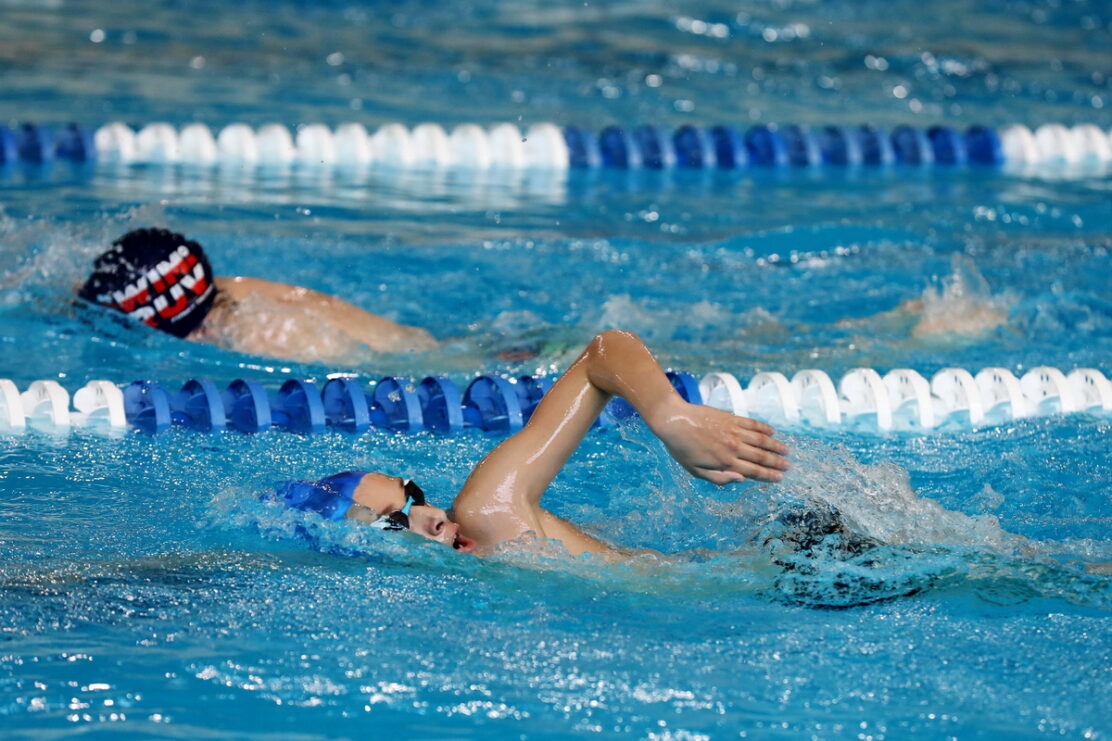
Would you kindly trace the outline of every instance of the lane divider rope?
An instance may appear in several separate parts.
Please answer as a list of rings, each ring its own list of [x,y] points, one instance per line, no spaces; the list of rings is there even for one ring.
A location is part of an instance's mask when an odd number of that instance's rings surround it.
[[[974,124],[963,131],[948,125],[921,127],[902,125],[888,131],[871,125],[850,126],[758,125],[742,128],[728,125],[663,127],[644,125],[635,127],[609,126],[597,132],[581,127],[538,122],[523,130],[513,122],[491,125],[461,124],[449,131],[434,122],[408,128],[398,123],[384,124],[372,132],[360,123],[346,123],[332,129],[322,124],[306,124],[290,129],[279,123],[255,128],[236,122],[216,131],[199,122],[177,128],[167,123],[151,123],[136,129],[117,121],[94,129],[77,123],[56,127],[26,123],[14,127],[0,126],[0,166],[61,160],[131,164],[177,164],[201,166],[336,168],[369,167],[385,170],[453,168],[463,170],[513,169],[552,170],[583,169],[708,169],[729,170],[782,167],[935,166],[973,166],[1031,168],[1100,168],[1112,165],[1112,133],[1089,123],[1069,127],[1051,122],[1032,129],[1019,124],[998,128]]]
[[[471,428],[494,434],[510,434],[523,426],[554,381],[546,376],[502,377],[490,375],[474,378],[464,391],[446,376],[429,376],[420,381],[390,376],[368,385],[352,377],[333,377],[320,389],[313,381],[290,379],[273,392],[254,380],[236,379],[221,391],[212,381],[191,378],[176,393],[149,379],[122,387],[105,380],[91,380],[71,396],[56,380],[35,380],[22,393],[13,381],[0,378],[0,431],[11,434],[33,429],[63,434],[75,426],[116,434],[131,429],[155,435],[175,426],[206,432],[229,430],[255,434],[271,428],[310,435],[335,430],[359,435],[373,428],[395,432],[452,434]],[[959,368],[940,369],[929,381],[913,369],[894,369],[883,375],[871,368],[852,368],[836,384],[823,370],[799,370],[791,378],[774,371],[756,373],[745,388],[732,373],[709,373],[700,380],[685,372],[668,371],[668,379],[684,399],[790,428],[848,428],[865,432],[955,430],[990,425],[1033,416],[1112,412],[1112,384],[1099,369],[1079,368],[1066,373],[1046,365],[1029,370],[1018,379],[1008,368],[985,368],[974,374]],[[614,399],[595,423],[600,428],[637,413],[624,400]]]

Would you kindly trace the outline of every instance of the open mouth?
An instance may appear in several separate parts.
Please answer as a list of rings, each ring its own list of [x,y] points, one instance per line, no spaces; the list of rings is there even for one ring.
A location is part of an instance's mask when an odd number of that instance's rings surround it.
[[[455,550],[466,553],[470,552],[474,549],[475,545],[474,541],[464,536],[457,533],[454,539],[452,546]]]

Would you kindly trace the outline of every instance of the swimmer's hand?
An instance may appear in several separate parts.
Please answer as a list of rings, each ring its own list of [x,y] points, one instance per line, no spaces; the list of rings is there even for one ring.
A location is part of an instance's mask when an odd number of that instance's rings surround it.
[[[677,396],[663,401],[659,408],[653,410],[649,424],[655,435],[663,441],[670,454],[694,476],[719,485],[753,479],[775,482],[782,480],[784,471],[790,467],[784,456],[788,453],[787,445],[771,437],[776,433],[772,427],[764,423],[707,406],[687,403]]]

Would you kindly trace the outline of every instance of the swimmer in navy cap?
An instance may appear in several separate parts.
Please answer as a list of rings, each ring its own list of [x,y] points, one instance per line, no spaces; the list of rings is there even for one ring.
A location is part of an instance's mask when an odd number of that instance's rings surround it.
[[[78,293],[83,299],[127,314],[132,318],[177,337],[218,346],[235,351],[305,362],[344,362],[366,349],[390,353],[432,350],[438,342],[424,329],[399,324],[329,295],[305,288],[251,277],[216,277],[201,245],[166,229],[137,229],[122,236],[95,260],[93,271]]]
[[[289,482],[279,489],[278,497],[292,508],[315,511],[330,520],[355,519],[388,529],[403,528],[461,551],[483,556],[508,541],[526,545],[531,537],[559,541],[571,554],[592,553],[618,556],[623,551],[585,532],[541,507],[545,490],[580,443],[609,400],[617,394],[634,406],[671,455],[693,475],[720,485],[749,480],[779,481],[788,467],[786,446],[767,424],[681,399],[645,345],[632,333],[612,329],[598,335],[545,395],[524,428],[498,445],[473,470],[448,511],[427,504],[421,488],[412,481],[383,474],[349,471],[313,483]]]
[[[82,298],[124,312],[134,319],[184,339],[200,326],[211,310],[217,294],[211,267],[200,245],[179,235],[163,230],[144,229],[132,231],[116,240],[110,249],[96,259],[93,272],[79,292]]]

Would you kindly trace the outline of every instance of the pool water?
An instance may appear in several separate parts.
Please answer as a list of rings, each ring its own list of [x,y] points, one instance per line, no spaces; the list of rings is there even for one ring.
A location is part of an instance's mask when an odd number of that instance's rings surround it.
[[[176,427],[162,436],[28,433],[0,439],[0,733],[18,739],[82,732],[149,737],[368,737],[904,738],[1109,737],[1112,581],[1080,565],[1112,561],[1108,416],[1079,413],[921,435],[785,429],[796,466],[783,484],[720,489],[688,479],[637,421],[592,433],[544,498],[551,510],[622,546],[662,551],[618,566],[546,553],[475,560],[407,536],[315,520],[258,498],[277,481],[363,467],[417,478],[435,503],[446,504],[495,439],[482,435],[200,435]],[[192,377],[280,382],[345,371],[362,377],[558,373],[596,332],[616,326],[638,331],[668,368],[735,372],[913,368],[928,376],[943,367],[1093,367],[1112,374],[1112,215],[1107,175],[926,170],[634,174],[238,172],[169,168],[0,168],[0,378],[57,380],[72,392],[91,379],[155,378],[171,389]],[[389,12],[355,3],[0,3],[0,110],[5,120],[47,122],[363,123],[657,123],[1094,123],[1107,130],[1112,19],[1104,2],[911,3],[721,3],[395,3]],[[441,349],[413,357],[362,353],[328,367],[247,356],[151,333],[73,303],[72,290],[102,247],[128,228],[156,224],[181,230],[204,244],[218,272],[284,280],[329,292],[444,339]],[[836,506],[855,529],[885,544],[860,559],[823,551],[806,560],[775,550],[776,519],[803,503]],[[536,354],[515,363],[497,356],[520,348]]]

